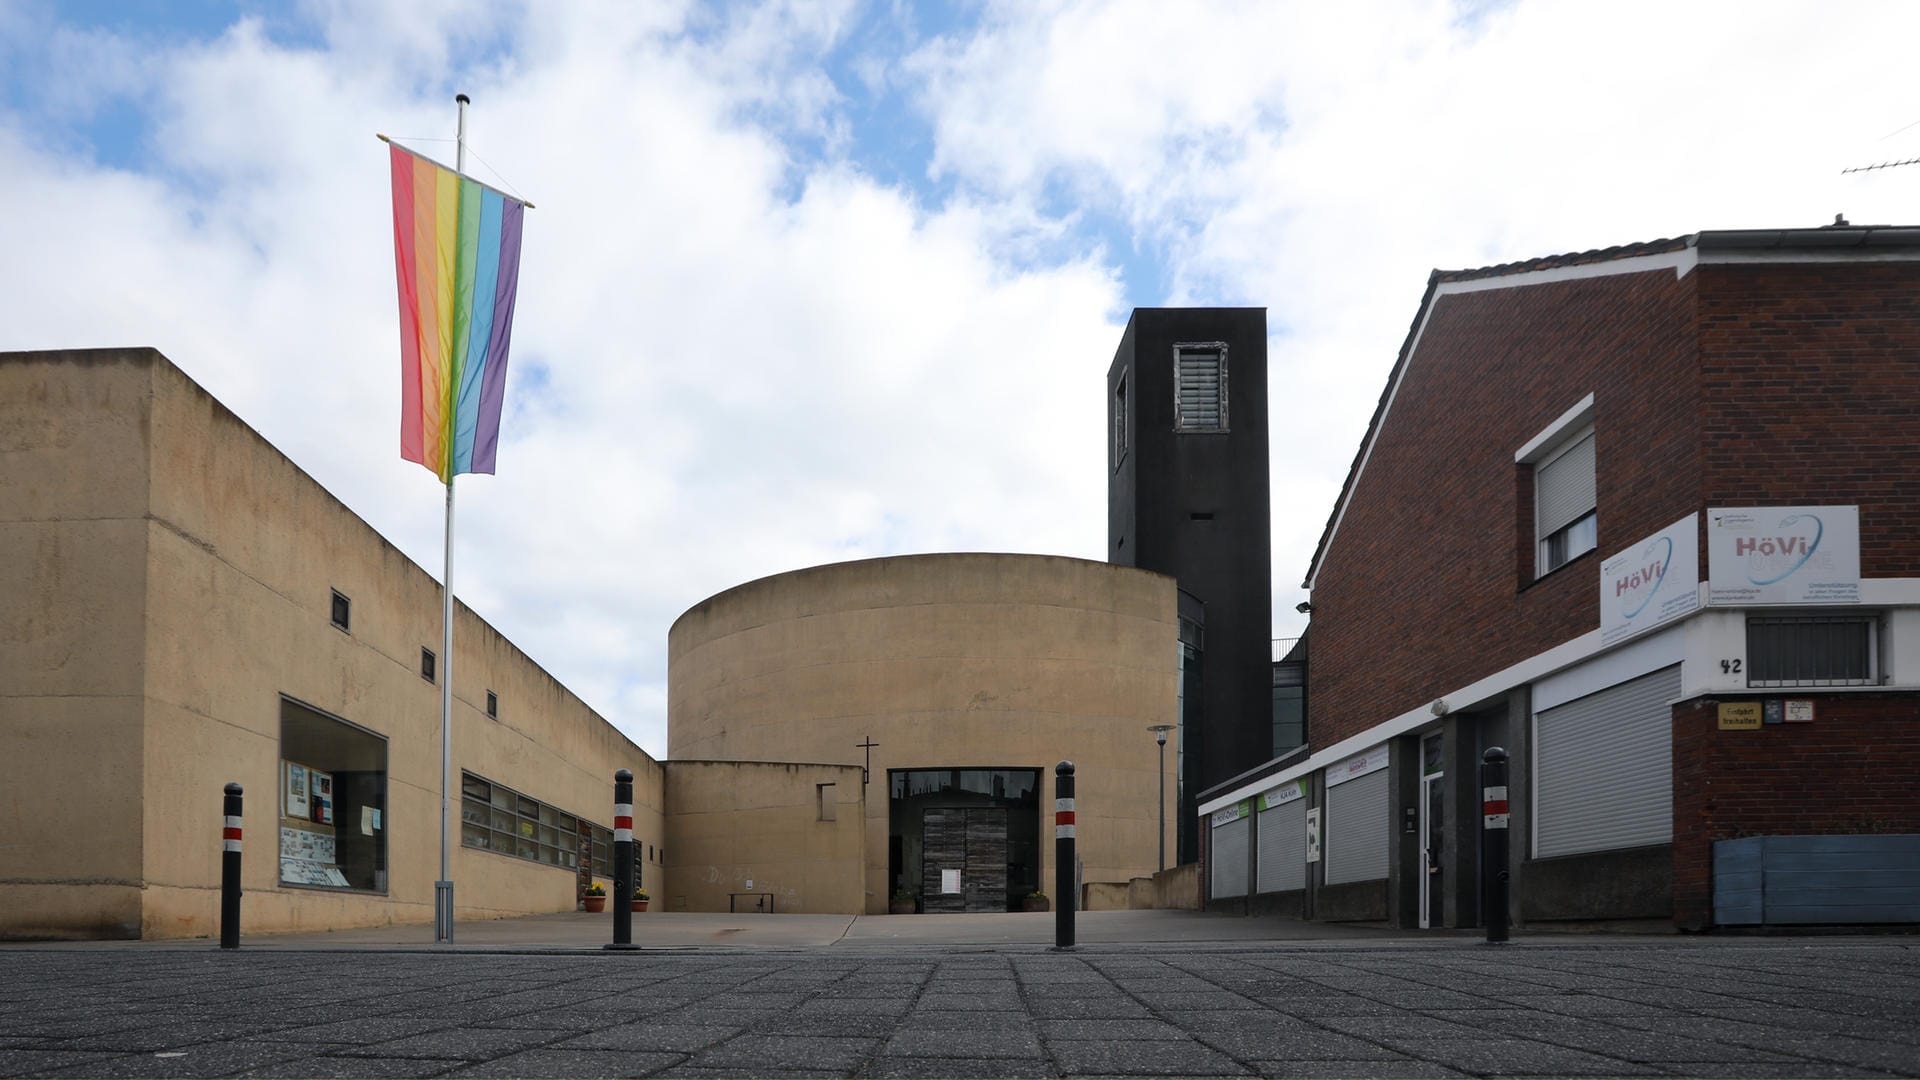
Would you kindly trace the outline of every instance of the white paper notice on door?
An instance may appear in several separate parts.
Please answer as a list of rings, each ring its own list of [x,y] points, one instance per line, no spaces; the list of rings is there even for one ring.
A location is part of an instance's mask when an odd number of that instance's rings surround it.
[[[946,894],[957,894],[962,892],[961,881],[961,871],[953,869],[944,869],[941,871],[942,879],[941,893]]]

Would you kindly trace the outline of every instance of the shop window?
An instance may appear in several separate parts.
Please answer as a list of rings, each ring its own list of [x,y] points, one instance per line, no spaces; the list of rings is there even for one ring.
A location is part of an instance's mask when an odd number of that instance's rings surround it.
[[[605,875],[612,872],[611,830],[580,818],[471,773],[462,772],[461,837],[462,845],[570,870],[580,870],[583,855],[590,860],[587,870]]]
[[[282,699],[280,723],[280,772],[277,796],[279,876],[282,885],[383,892],[387,891],[386,833],[387,741],[384,737],[286,698]]]
[[[1841,616],[1750,616],[1747,621],[1747,653],[1748,685],[1754,687],[1873,685],[1877,679],[1877,619],[1870,615]]]
[[[350,620],[351,602],[349,598],[337,590],[331,590],[331,624],[340,630],[350,632]]]
[[[436,682],[436,655],[429,649],[422,647],[420,662],[420,676],[430,683]]]
[[[1175,403],[1175,430],[1183,432],[1224,432],[1228,430],[1227,365],[1227,346],[1225,342],[1175,344],[1174,349],[1176,398]]]

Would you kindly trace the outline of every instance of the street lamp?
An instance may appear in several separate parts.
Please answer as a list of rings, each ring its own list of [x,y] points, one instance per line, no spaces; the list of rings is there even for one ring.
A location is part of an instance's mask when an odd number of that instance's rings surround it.
[[[1148,726],[1148,730],[1155,734],[1159,750],[1159,769],[1157,775],[1157,785],[1159,792],[1158,858],[1160,871],[1165,871],[1165,749],[1168,732],[1174,729],[1174,725],[1162,723]]]

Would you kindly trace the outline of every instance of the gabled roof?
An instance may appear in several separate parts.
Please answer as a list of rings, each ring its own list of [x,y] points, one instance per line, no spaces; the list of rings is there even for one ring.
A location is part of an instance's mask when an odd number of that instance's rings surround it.
[[[1519,287],[1570,278],[1608,276],[1670,267],[1683,276],[1700,262],[1920,260],[1920,227],[1836,225],[1808,229],[1720,230],[1469,269],[1431,271],[1427,286],[1310,563],[1302,588],[1311,589],[1323,558],[1339,526],[1438,295],[1450,292]]]

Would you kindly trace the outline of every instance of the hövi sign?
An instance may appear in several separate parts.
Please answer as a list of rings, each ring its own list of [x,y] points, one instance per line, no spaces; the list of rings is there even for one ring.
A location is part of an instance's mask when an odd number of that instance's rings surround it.
[[[1600,569],[1600,618],[1603,644],[1611,644],[1695,611],[1699,604],[1698,514],[1690,514],[1666,528],[1638,542],[1603,562]]]
[[[1859,527],[1857,506],[1830,507],[1725,508],[1708,510],[1709,603],[1730,605],[1783,604],[1850,604],[1859,602]]]

